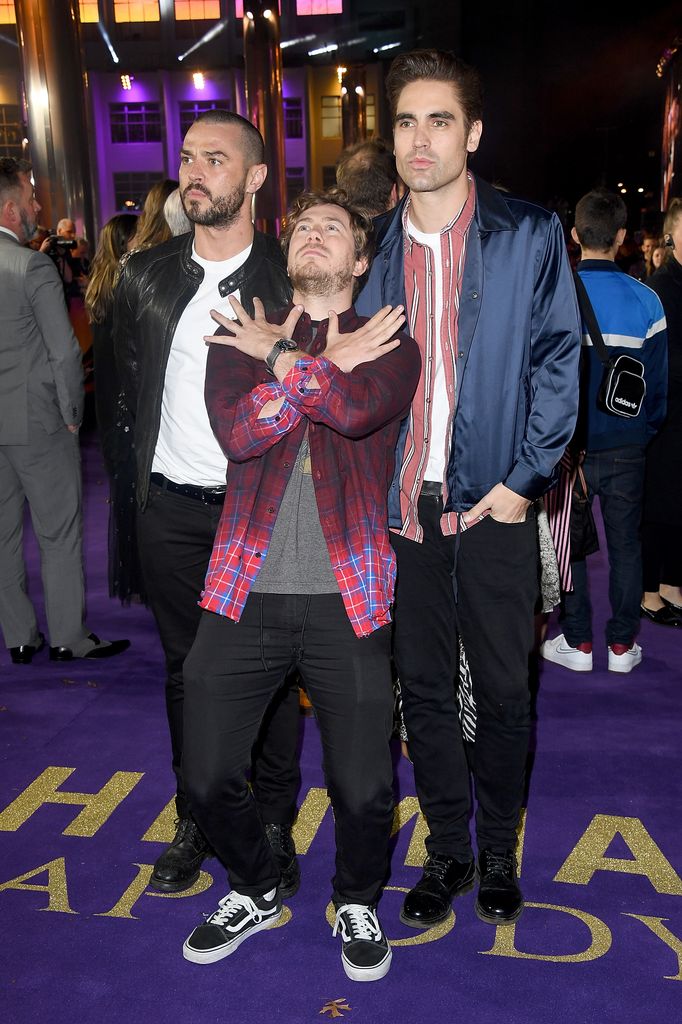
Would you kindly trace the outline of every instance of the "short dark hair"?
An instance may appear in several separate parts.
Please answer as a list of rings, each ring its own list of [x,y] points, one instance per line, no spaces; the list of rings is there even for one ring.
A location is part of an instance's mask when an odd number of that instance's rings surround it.
[[[323,191],[309,191],[301,193],[293,202],[287,214],[286,223],[280,235],[280,242],[283,252],[287,255],[292,234],[299,219],[311,208],[322,205],[330,205],[337,206],[348,213],[355,246],[355,257],[357,261],[363,258],[371,259],[373,252],[373,226],[371,218],[366,212],[356,207],[343,189],[333,187]]]
[[[336,169],[337,185],[346,192],[352,205],[361,208],[373,216],[386,212],[393,188],[397,185],[398,177],[394,154],[383,139],[373,139],[357,143],[343,150],[337,162]]]
[[[589,192],[578,201],[575,212],[575,230],[582,248],[604,253],[609,251],[615,243],[617,233],[627,225],[627,208],[619,195],[604,188],[599,188]]]
[[[229,124],[242,129],[244,140],[244,155],[247,166],[265,163],[265,149],[263,137],[257,127],[249,120],[231,111],[221,108],[211,110],[205,111],[198,115],[194,123]]]
[[[12,157],[2,157],[0,160],[0,203],[5,203],[7,199],[12,198],[11,193],[15,193],[22,188],[21,174],[30,174],[32,168],[29,161],[22,159],[18,160]]]
[[[407,85],[421,80],[447,82],[455,87],[465,117],[465,127],[468,132],[474,122],[482,120],[483,106],[483,92],[481,80],[478,71],[450,52],[433,49],[418,49],[396,57],[389,70],[386,81],[387,94],[392,115],[395,119],[400,94]]]

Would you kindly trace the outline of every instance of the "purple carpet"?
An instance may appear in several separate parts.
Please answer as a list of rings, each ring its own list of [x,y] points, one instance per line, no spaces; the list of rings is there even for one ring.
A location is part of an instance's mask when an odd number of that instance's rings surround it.
[[[527,908],[516,927],[495,929],[476,919],[472,893],[455,902],[455,915],[433,933],[409,931],[398,919],[402,893],[416,882],[423,853],[410,766],[402,759],[396,767],[402,826],[396,833],[390,884],[379,909],[394,948],[392,972],[380,983],[360,985],[347,980],[325,916],[333,858],[332,813],[326,809],[315,719],[304,719],[303,782],[297,842],[301,854],[302,887],[290,902],[284,925],[255,937],[232,957],[209,967],[190,965],[180,955],[183,939],[226,891],[224,871],[211,859],[199,884],[211,890],[166,898],[145,889],[148,872],[172,826],[172,812],[165,810],[173,792],[163,698],[161,653],[149,612],[139,607],[123,608],[106,593],[107,486],[96,445],[84,445],[89,626],[108,638],[130,636],[132,649],[112,661],[55,665],[42,653],[30,667],[12,666],[5,652],[0,653],[0,909],[4,935],[0,974],[0,1021],[21,1024],[45,1019],[52,1024],[166,1024],[174,1021],[295,1024],[341,1018],[354,1022],[460,1021],[490,1024],[675,1024],[682,1019],[682,774],[681,769],[682,633],[645,623],[640,634],[645,662],[629,676],[607,673],[605,645],[595,644],[595,671],[582,676],[554,666],[542,666],[521,873]],[[605,617],[605,556],[600,552],[590,560],[597,637],[602,637]],[[31,592],[40,594],[36,554],[30,539]]]

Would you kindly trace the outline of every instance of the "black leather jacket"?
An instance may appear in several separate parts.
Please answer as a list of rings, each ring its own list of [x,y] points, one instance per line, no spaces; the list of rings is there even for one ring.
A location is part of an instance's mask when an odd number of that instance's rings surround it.
[[[174,334],[183,311],[196,292],[203,277],[203,269],[191,259],[193,234],[185,234],[155,247],[132,255],[126,263],[116,290],[114,312],[114,347],[125,396],[133,419],[137,469],[137,499],[141,509],[146,505],[152,463],[159,431],[165,373]],[[281,309],[289,303],[292,292],[280,246],[275,239],[256,231],[251,252],[245,263],[218,285],[222,297],[239,290],[242,306],[253,316],[253,298],[258,296],[263,302],[267,313]]]

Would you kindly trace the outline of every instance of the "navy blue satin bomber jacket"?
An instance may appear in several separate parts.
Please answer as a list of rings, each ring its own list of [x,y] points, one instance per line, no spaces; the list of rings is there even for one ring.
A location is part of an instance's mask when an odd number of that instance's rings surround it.
[[[469,232],[459,306],[456,404],[447,475],[448,500],[443,511],[465,512],[499,482],[531,500],[543,494],[553,481],[556,466],[574,430],[578,406],[578,371],[581,337],[577,300],[559,218],[539,206],[499,192],[476,176],[476,210]],[[358,314],[370,316],[385,304],[405,304],[402,214],[405,199],[393,211],[376,219],[377,250],[366,282],[355,303]],[[408,420],[403,422],[396,452],[396,470],[389,497],[390,526],[401,526],[398,475],[402,462]]]

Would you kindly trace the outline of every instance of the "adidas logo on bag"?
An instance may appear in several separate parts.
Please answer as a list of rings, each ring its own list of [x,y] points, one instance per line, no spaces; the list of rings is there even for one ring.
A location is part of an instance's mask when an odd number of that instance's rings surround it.
[[[613,399],[614,403],[624,406],[631,409],[637,409],[637,403],[628,401],[625,399],[620,397],[616,397]]]

